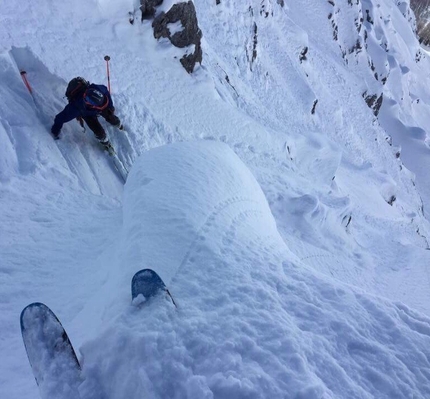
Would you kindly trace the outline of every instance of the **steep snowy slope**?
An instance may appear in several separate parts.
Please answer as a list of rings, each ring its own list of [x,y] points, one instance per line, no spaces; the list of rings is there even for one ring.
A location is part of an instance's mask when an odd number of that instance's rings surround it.
[[[430,118],[428,111],[428,58],[424,56],[412,32],[410,12],[404,2],[399,6],[394,2],[329,2],[285,3],[249,1],[234,7],[225,2],[197,7],[208,46],[207,63],[236,101],[237,105],[262,123],[267,131],[270,127],[277,132],[278,142],[268,158],[261,154],[249,155],[248,149],[236,150],[249,165],[259,164],[253,169],[264,190],[281,232],[291,249],[310,265],[327,274],[375,292],[406,301],[425,310],[429,302],[428,287],[430,280],[427,268],[428,224],[422,217],[430,186],[426,172],[429,156],[424,129]],[[377,120],[363,97],[374,95],[385,100]],[[388,109],[389,104],[397,104],[398,115]],[[253,60],[250,54],[254,44],[257,56]],[[283,170],[275,176],[267,170]],[[416,293],[411,297],[408,293],[413,285]],[[291,220],[301,222],[298,230]],[[417,177],[404,168],[403,161]]]
[[[428,319],[406,306],[430,313],[429,224],[425,217],[430,198],[427,171],[426,127],[429,121],[428,62],[412,33],[408,4],[391,1],[317,2],[256,1],[195,1],[203,42],[203,65],[189,76],[177,61],[183,52],[153,38],[151,22],[128,24],[131,1],[96,0],[61,3],[45,0],[34,2],[2,2],[0,20],[0,259],[1,353],[0,384],[6,398],[37,396],[19,333],[18,316],[22,308],[35,299],[51,305],[66,326],[76,347],[82,348],[86,380],[81,393],[96,397],[101,391],[108,397],[137,396],[142,390],[151,397],[175,396],[180,397],[265,397],[265,391],[276,397],[426,397],[429,376]],[[106,83],[104,55],[111,55],[111,84],[116,109],[126,126],[126,133],[109,130],[111,140],[132,170],[124,201],[121,181],[90,131],[83,132],[75,121],[65,126],[58,144],[48,134],[54,116],[65,104],[63,97],[67,81],[79,74],[95,83]],[[129,281],[136,268],[156,266],[183,305],[177,314],[164,303],[139,311],[129,305]],[[154,149],[164,144],[199,139],[208,143]],[[32,97],[23,84],[18,70],[25,69],[34,93]],[[376,104],[382,93],[384,99],[377,118],[365,102]],[[229,198],[239,197],[254,204],[249,210],[241,201],[230,206]],[[380,295],[406,304],[373,298],[367,294]]]
[[[425,397],[429,395],[429,319],[416,314],[405,306],[372,297],[325,279],[304,267],[288,249],[279,234],[263,193],[249,170],[225,144],[205,141],[175,144],[149,151],[136,161],[125,190],[124,211],[120,263],[111,268],[111,277],[87,305],[89,314],[103,314],[104,320],[95,339],[82,346],[85,381],[80,389],[83,398],[139,398],[143,397],[158,398],[381,398]],[[150,266],[159,272],[168,284],[178,304],[177,310],[168,299],[158,298],[142,308],[130,306],[129,279],[138,268]],[[87,323],[94,323],[89,316]]]

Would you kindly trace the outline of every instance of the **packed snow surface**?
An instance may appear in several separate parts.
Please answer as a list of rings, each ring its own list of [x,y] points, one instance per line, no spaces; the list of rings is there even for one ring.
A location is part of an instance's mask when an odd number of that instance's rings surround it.
[[[178,61],[185,51],[153,38],[150,19],[141,23],[136,0],[77,0],[68,4],[47,0],[16,2],[0,0],[0,358],[0,397],[33,399],[39,395],[22,341],[19,320],[20,311],[31,302],[43,302],[55,312],[66,329],[82,364],[82,382],[78,388],[81,399],[152,398],[430,398],[430,227],[427,214],[430,207],[429,147],[426,128],[430,125],[430,59],[413,34],[414,20],[406,1],[300,2],[274,0],[194,1],[202,34],[203,63],[189,76]],[[64,125],[59,142],[48,133],[56,114],[66,105],[64,94],[68,81],[79,74],[94,83],[106,83],[105,55],[109,55],[113,101],[126,131],[105,127],[116,151],[130,172],[125,185],[88,127],[85,131],[74,121]],[[178,306],[162,295],[143,303],[131,302],[131,277],[142,268],[152,268],[163,278]],[[177,0],[164,1],[158,12],[168,10]],[[127,19],[134,10],[137,18],[132,26]]]

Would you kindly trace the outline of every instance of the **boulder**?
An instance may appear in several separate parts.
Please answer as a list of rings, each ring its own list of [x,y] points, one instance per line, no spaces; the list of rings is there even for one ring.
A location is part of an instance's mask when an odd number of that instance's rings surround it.
[[[141,18],[142,22],[145,19],[150,19],[154,17],[156,11],[156,7],[157,7],[163,3],[163,0],[140,0],[140,4]]]
[[[179,60],[188,73],[192,73],[196,63],[202,63],[202,54],[201,43],[202,33],[199,27],[195,7],[192,1],[174,4],[168,12],[161,12],[154,20],[152,24],[154,32],[154,36],[157,40],[162,37],[168,38],[173,45],[179,48],[186,48],[194,45],[193,53],[187,53]],[[177,23],[181,22],[182,30],[171,32],[169,25]]]

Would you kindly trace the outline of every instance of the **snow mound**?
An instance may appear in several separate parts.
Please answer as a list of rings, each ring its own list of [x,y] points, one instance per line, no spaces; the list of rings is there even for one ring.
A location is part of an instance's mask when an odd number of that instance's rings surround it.
[[[127,265],[133,266],[132,270],[137,270],[143,266],[152,268],[157,271],[168,285],[180,267],[188,262],[191,255],[200,242],[205,241],[207,234],[216,222],[225,227],[231,225],[236,217],[254,221],[248,225],[257,230],[276,231],[275,222],[261,188],[249,170],[228,146],[217,142],[200,141],[166,146],[152,150],[140,158],[133,168],[124,195],[124,236],[127,243],[123,249]]]
[[[109,275],[110,288],[139,269],[151,267],[162,275],[178,305],[177,310],[167,297],[157,297],[140,307],[130,305],[130,297],[111,298],[120,291],[113,290],[105,297],[103,313],[111,313],[110,322],[101,328],[96,339],[82,345],[84,382],[80,389],[84,398],[148,397],[155,398],[400,398],[409,397],[422,398],[430,396],[430,320],[404,306],[355,292],[351,288],[334,283],[316,275],[296,262],[280,237],[264,196],[253,176],[236,155],[224,144],[212,142],[193,142],[170,145],[151,150],[137,161],[129,177],[124,196],[123,264]],[[121,312],[115,314],[111,307],[113,301],[122,303]]]

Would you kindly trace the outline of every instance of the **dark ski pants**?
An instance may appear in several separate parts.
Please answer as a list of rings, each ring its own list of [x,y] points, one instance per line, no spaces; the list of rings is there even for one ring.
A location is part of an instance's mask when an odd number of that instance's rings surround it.
[[[105,131],[99,121],[97,116],[93,116],[91,117],[87,117],[83,118],[87,125],[92,130],[99,141],[105,141],[107,136]],[[120,126],[120,119],[114,114],[114,110],[110,109],[107,109],[102,111],[100,115],[109,123],[114,126]]]

